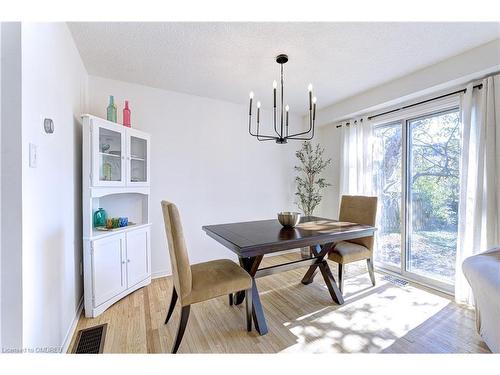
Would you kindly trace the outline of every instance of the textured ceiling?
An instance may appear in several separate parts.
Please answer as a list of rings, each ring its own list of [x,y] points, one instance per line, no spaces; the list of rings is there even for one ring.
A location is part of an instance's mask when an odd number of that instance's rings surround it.
[[[305,113],[307,109],[307,84],[313,83],[320,108],[430,65],[500,37],[500,23],[68,23],[89,74],[202,96],[226,100],[238,103],[247,103],[249,90],[253,90],[264,107],[271,107],[272,81],[279,78],[279,65],[273,61],[278,53],[287,53],[291,59],[285,66],[285,101],[295,113]]]

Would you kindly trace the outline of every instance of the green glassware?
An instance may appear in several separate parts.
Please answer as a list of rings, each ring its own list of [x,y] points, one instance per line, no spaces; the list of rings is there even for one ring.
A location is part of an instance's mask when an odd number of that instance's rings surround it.
[[[110,163],[106,162],[103,165],[103,179],[106,181],[111,181],[112,173],[112,167]]]
[[[110,95],[109,100],[109,104],[107,108],[107,119],[108,121],[117,122],[117,110],[116,106],[114,102],[114,96]]]
[[[94,227],[99,227],[106,226],[107,215],[106,211],[102,208],[98,208],[98,210],[94,212],[93,220],[94,222]]]

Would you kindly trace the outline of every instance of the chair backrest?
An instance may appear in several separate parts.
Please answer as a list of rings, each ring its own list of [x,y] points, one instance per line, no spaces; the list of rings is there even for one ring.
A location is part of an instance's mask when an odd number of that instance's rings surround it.
[[[343,195],[341,201],[339,220],[349,222],[373,226],[376,224],[377,202],[377,197]],[[365,246],[368,250],[373,250],[374,236],[360,238],[347,241]]]
[[[167,238],[172,270],[174,285],[181,302],[185,297],[191,293],[192,285],[192,277],[191,270],[181,222],[179,213],[175,204],[165,201],[161,202]]]

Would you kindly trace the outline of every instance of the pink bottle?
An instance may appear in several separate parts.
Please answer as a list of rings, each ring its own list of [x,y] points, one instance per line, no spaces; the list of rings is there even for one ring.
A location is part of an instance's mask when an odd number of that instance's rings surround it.
[[[127,127],[131,127],[131,112],[128,105],[128,101],[125,101],[125,106],[123,110],[123,125]]]

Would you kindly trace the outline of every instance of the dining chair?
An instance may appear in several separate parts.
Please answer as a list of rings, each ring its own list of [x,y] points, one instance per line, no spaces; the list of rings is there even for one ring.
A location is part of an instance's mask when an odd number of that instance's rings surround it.
[[[373,264],[373,256],[374,236],[360,238],[337,242],[328,255],[328,259],[338,263],[338,283],[341,293],[343,293],[344,285],[344,269],[346,264],[363,260],[367,260],[367,267],[372,284],[375,286],[375,280]],[[339,218],[339,222],[347,222],[374,226],[376,222],[377,204],[377,197],[343,195],[341,199]]]
[[[165,325],[169,320],[178,299],[181,306],[181,314],[179,326],[171,352],[176,353],[180,344],[188,321],[191,304],[201,302],[240,291],[245,291],[247,332],[252,330],[252,279],[246,271],[231,260],[225,259],[216,260],[190,265],[179,212],[175,204],[165,201],[161,202],[173,276],[173,287],[170,305],[167,314]]]

